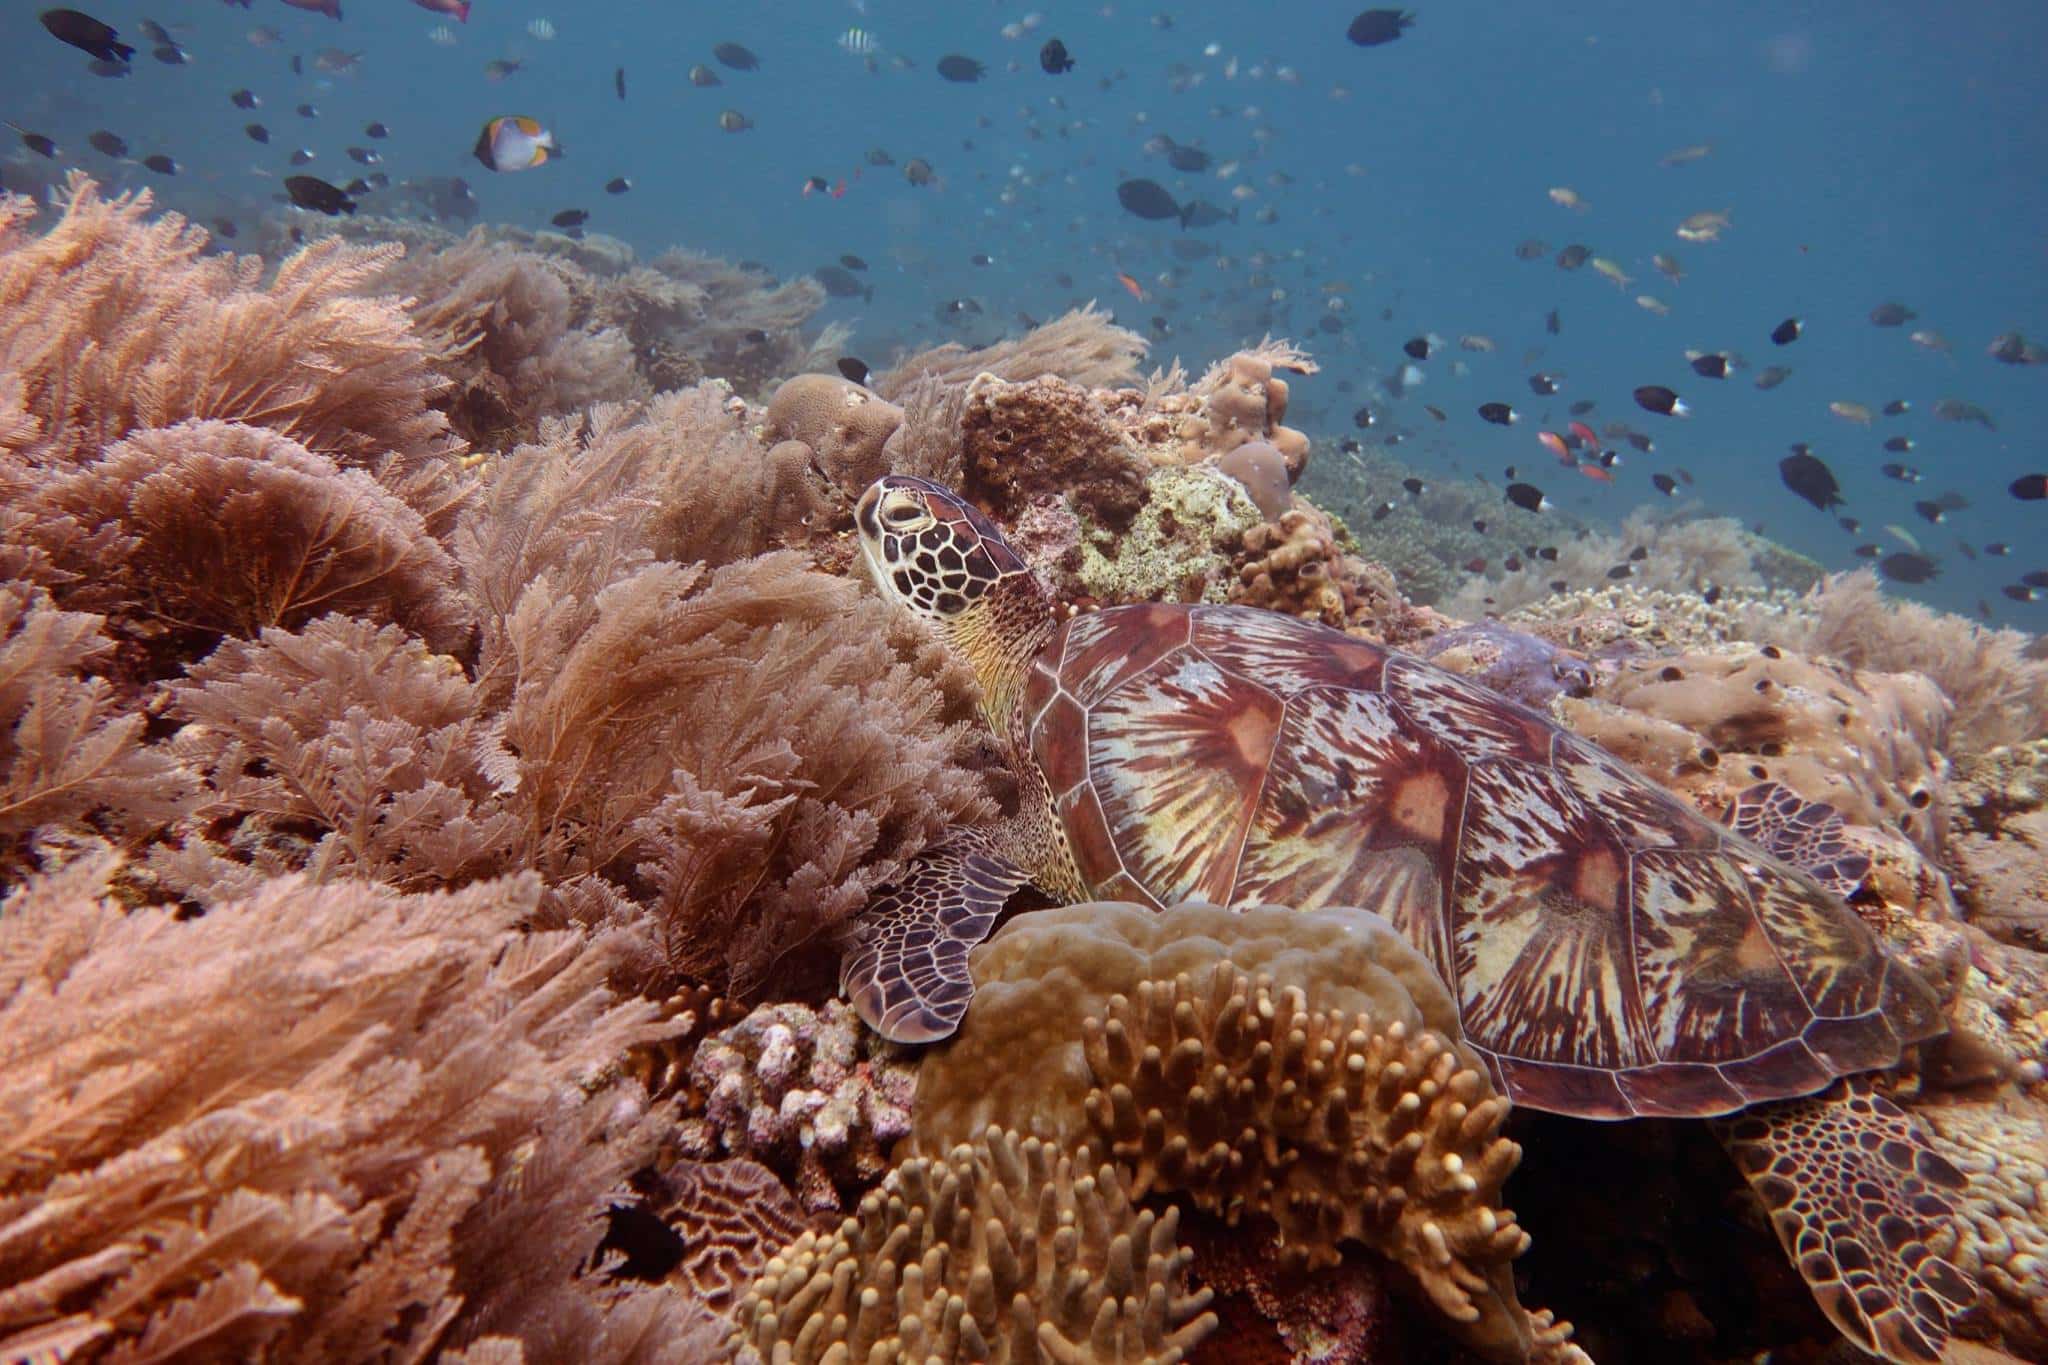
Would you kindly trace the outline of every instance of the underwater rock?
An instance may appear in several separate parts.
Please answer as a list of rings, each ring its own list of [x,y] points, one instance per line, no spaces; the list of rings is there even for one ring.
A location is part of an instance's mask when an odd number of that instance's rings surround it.
[[[984,373],[970,385],[959,425],[966,494],[1006,520],[1047,494],[1066,494],[1084,519],[1120,532],[1128,528],[1145,500],[1142,462],[1094,391],[1051,376],[1016,384]]]

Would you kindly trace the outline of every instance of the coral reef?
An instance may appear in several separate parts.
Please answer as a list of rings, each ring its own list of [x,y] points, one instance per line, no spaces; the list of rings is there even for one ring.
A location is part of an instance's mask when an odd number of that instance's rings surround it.
[[[739,1158],[719,1161],[673,1160],[651,1176],[651,1190],[643,1193],[642,1205],[675,1233],[677,1261],[666,1277],[684,1287],[690,1298],[719,1313],[728,1312],[764,1270],[774,1254],[809,1231],[809,1223],[793,1196],[772,1171],[750,1159]]]
[[[2039,951],[2048,951],[2048,738],[1966,756],[1951,787],[1951,827],[1949,845],[1954,861],[1955,891],[1966,904],[1972,922],[2007,941]]]
[[[1019,915],[974,954],[975,1005],[948,1046],[927,1054],[919,1069],[914,1119],[918,1147],[925,1152],[942,1151],[991,1125],[1009,1127],[1071,1146],[1090,1139],[1085,1097],[1095,1084],[1082,1041],[1081,1020],[1105,1014],[1110,997],[1130,992],[1142,981],[1171,979],[1224,961],[1305,991],[1322,1009],[1369,1014],[1378,1024],[1457,1035],[1457,1010],[1432,969],[1386,921],[1362,911],[1326,910],[1306,913],[1271,907],[1234,912],[1191,903],[1156,914],[1127,903],[1095,902]]]
[[[1982,1103],[1921,1106],[1914,1112],[1932,1136],[1932,1146],[1967,1176],[1969,1183],[1955,1222],[1955,1245],[1932,1247],[1977,1282],[1984,1295],[1970,1321],[1981,1317],[2009,1352],[2024,1359],[2048,1358],[2048,1156],[2040,1138],[2048,1123],[2048,1105],[2021,1097]]]
[[[988,374],[975,379],[967,391],[958,434],[965,478],[963,491],[1007,518],[1048,493],[1066,496],[1089,519],[1118,532],[1128,527],[1144,501],[1143,467],[1121,429],[1105,409],[1097,392],[1051,375],[1016,384]]]
[[[1200,401],[1200,409],[1180,424],[1177,434],[1183,443],[1205,453],[1206,457],[1221,456],[1249,441],[1271,444],[1285,463],[1290,482],[1299,478],[1307,463],[1310,445],[1307,435],[1283,425],[1290,391],[1285,380],[1274,375],[1279,367],[1303,374],[1314,374],[1317,368],[1304,354],[1283,343],[1267,342],[1257,349],[1228,357],[1189,390]]]
[[[1281,990],[1218,962],[1204,976],[1140,982],[1131,996],[1111,996],[1104,1015],[1083,1020],[1084,1048],[1094,1083],[1085,1106],[1110,1155],[1134,1174],[1133,1193],[1181,1192],[1206,1211],[1272,1228],[1283,1261],[1319,1270],[1339,1263],[1343,1241],[1360,1241],[1410,1273],[1433,1304],[1480,1350],[1513,1361],[1560,1346],[1570,1333],[1516,1305],[1510,1265],[1530,1241],[1501,1203],[1501,1186],[1520,1158],[1519,1147],[1499,1135],[1509,1107],[1478,1069],[1461,1065],[1451,1041],[1426,1030],[1411,1038],[1404,1025],[1381,1025],[1369,1015],[1311,1010],[1298,987]]]
[[[1090,304],[1030,329],[1023,337],[971,351],[952,342],[913,355],[872,379],[873,390],[889,401],[902,401],[912,388],[926,383],[937,389],[963,388],[979,374],[1019,383],[1051,376],[1085,388],[1124,388],[1140,382],[1139,366],[1150,346],[1141,335],[1114,324],[1111,314]]]
[[[1390,571],[1347,552],[1339,529],[1328,515],[1312,505],[1302,503],[1273,520],[1244,531],[1227,600],[1233,603],[1288,613],[1398,647],[1411,647],[1438,629],[1442,619],[1427,608],[1414,608],[1403,598]]]
[[[601,1079],[604,1066],[645,1027],[648,1007],[617,1000],[604,983],[625,947],[621,936],[522,932],[540,896],[535,878],[481,884],[453,897],[402,897],[361,882],[321,886],[286,879],[188,922],[164,908],[126,909],[106,898],[113,863],[92,857],[16,889],[0,915],[0,1029],[9,1063],[0,1070],[0,1266],[0,1354],[183,1350],[342,1359],[463,1341],[480,1332],[545,1337],[551,1313],[592,1323],[610,1310],[571,1272],[597,1245],[604,1194],[652,1147],[652,1128]],[[508,1305],[497,1289],[534,1274],[537,1290]]]
[[[1920,676],[1866,673],[1765,645],[1666,656],[1629,662],[1599,680],[1589,698],[1559,700],[1557,710],[1570,727],[1711,812],[1719,812],[1738,791],[1758,781],[1778,780],[1805,797],[1833,805],[1852,824],[1897,831],[1934,858],[1946,829],[1946,762],[1939,750],[1949,707],[1937,686]]]
[[[1095,902],[1017,918],[973,956],[977,1003],[950,1044],[920,1066],[914,1123],[919,1150],[942,1150],[961,1133],[1010,1124],[1064,1146],[1095,1141],[1134,1174],[1136,1191],[1185,1191],[1199,1208],[1245,1217],[1308,1268],[1334,1263],[1339,1241],[1354,1239],[1396,1258],[1474,1344],[1510,1359],[1569,1354],[1569,1329],[1517,1305],[1507,1265],[1527,1241],[1497,1198],[1518,1151],[1497,1133],[1507,1105],[1458,1053],[1456,1009],[1431,968],[1386,922],[1363,911],[1256,909],[1235,913],[1192,903],[1154,915],[1134,906]]]
[[[1262,439],[1242,443],[1226,453],[1217,462],[1217,469],[1239,483],[1268,522],[1279,520],[1292,505],[1293,497],[1286,456],[1275,445]]]
[[[702,1096],[703,1113],[680,1122],[675,1143],[685,1155],[703,1159],[726,1155],[748,1156],[785,1176],[807,1210],[844,1211],[888,1171],[890,1146],[909,1133],[915,1068],[899,1048],[864,1029],[845,1001],[831,1000],[818,1010],[796,1002],[762,1006],[700,1044],[691,1067],[691,1083]]]
[[[736,1311],[741,1359],[811,1364],[831,1360],[1122,1362],[1173,1365],[1214,1329],[1206,1294],[1182,1288],[1188,1254],[1176,1241],[1178,1212],[1135,1208],[1124,1177],[1112,1166],[1095,1167],[1086,1148],[1071,1154],[1039,1140],[994,1130],[938,1159],[908,1160],[831,1235],[806,1234],[773,1260]]]
[[[764,434],[770,442],[798,442],[807,448],[813,461],[840,490],[855,499],[874,480],[890,470],[884,446],[902,424],[904,411],[860,386],[836,375],[808,374],[793,377],[780,385],[768,403]]]
[[[1021,548],[1036,568],[1050,559],[1045,579],[1065,596],[1080,595],[1104,605],[1146,601],[1226,601],[1241,537],[1258,523],[1258,513],[1238,486],[1203,466],[1158,466],[1143,473],[1144,504],[1128,525],[1120,529],[1068,512],[1065,499],[1049,499],[1033,505],[1015,523],[1022,534]],[[1065,537],[1054,532],[1063,518],[1072,523],[1076,563],[1061,563]]]

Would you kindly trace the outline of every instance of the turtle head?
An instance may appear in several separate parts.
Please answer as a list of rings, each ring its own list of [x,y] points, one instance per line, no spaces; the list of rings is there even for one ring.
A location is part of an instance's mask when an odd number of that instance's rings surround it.
[[[1029,567],[1006,542],[998,526],[959,495],[934,481],[907,475],[887,475],[870,485],[858,504],[855,518],[863,559],[875,587],[886,598],[930,623],[952,646],[963,653],[980,676],[990,716],[1002,717],[1031,660],[1052,630],[1051,602]]]

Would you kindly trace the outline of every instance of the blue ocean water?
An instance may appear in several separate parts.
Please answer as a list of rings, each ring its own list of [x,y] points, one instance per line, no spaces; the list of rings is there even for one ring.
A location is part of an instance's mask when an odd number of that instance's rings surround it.
[[[762,3],[739,7],[478,0],[466,24],[398,0],[343,0],[341,21],[284,5],[116,0],[82,5],[142,49],[128,78],[97,79],[20,4],[0,15],[9,71],[0,116],[57,139],[65,155],[115,186],[143,184],[202,221],[267,213],[294,146],[317,152],[307,171],[340,182],[362,172],[343,149],[376,146],[391,177],[458,174],[476,187],[484,218],[539,227],[567,207],[648,254],[677,243],[801,274],[850,252],[868,262],[873,299],[833,300],[823,316],[855,323],[853,351],[879,368],[897,346],[989,340],[1093,297],[1195,369],[1268,331],[1300,339],[1324,369],[1296,385],[1292,417],[1328,448],[1370,399],[1388,430],[1414,429],[1400,457],[1447,478],[1540,470],[1546,493],[1579,516],[1610,521],[1657,495],[1650,474],[1686,469],[1701,515],[1734,515],[1835,569],[1858,565],[1857,544],[1904,549],[1887,522],[1914,535],[1942,572],[1913,595],[2038,630],[2048,605],[2011,602],[2000,588],[2048,565],[2048,503],[2013,500],[2010,480],[2048,467],[2048,366],[2005,366],[1984,353],[2001,331],[2048,340],[2048,139],[2038,77],[2048,12],[2025,0],[1957,6],[1731,3],[1714,6],[1419,4],[1399,41],[1363,49],[1344,40],[1353,6],[1172,4]],[[1577,398],[1656,437],[1655,454],[1629,458],[1610,487],[1558,470],[1534,441]],[[528,113],[556,131],[568,155],[528,174],[491,175],[469,155],[484,119]],[[1134,175],[1237,213],[1203,232],[1124,214],[1115,186]],[[1780,486],[1778,460],[1806,440],[1839,478],[1848,505],[1822,514]],[[1408,338],[1431,331],[1454,341],[1404,401],[1380,390]],[[87,148],[98,127],[182,163],[171,178]],[[1634,277],[1627,290],[1550,258],[1577,241]],[[1669,384],[1695,411],[1683,421],[1640,412],[1629,396],[1641,384]],[[1206,171],[1178,173],[1145,145],[1160,133],[1210,154]],[[1686,349],[1735,351],[1749,366],[1718,382],[1690,372]],[[1720,241],[1687,243],[1673,229],[1698,210],[1730,211]],[[142,20],[167,24],[190,59],[177,67],[152,59]],[[1862,427],[1829,413],[1831,401],[1879,408],[1903,397],[1912,411]],[[1934,418],[1944,396],[1979,404],[1998,429]],[[985,63],[982,81],[946,82],[934,69],[951,52]],[[729,70],[711,55],[726,40],[759,54],[759,70]],[[1049,37],[1065,42],[1076,68],[1049,76],[1036,59]],[[1968,503],[1932,526],[1912,506],[1951,491]],[[316,70],[321,48],[362,54],[354,76]],[[1867,314],[1889,300],[1918,313],[1905,327],[1877,328]],[[1474,415],[1484,401],[1513,403],[1522,420],[1500,429]],[[1538,369],[1564,376],[1558,396],[1535,398],[1524,381]],[[1767,335],[1786,316],[1804,318],[1804,337],[1781,349]],[[868,60],[837,42],[854,25],[881,44]],[[913,187],[901,172],[914,156],[931,162],[937,183]],[[0,182],[17,185],[34,157],[9,149]],[[1752,382],[1771,363],[1794,373],[1769,393]],[[1492,337],[1493,353],[1459,352],[1458,334]],[[1887,460],[1919,468],[1919,485],[1885,477]],[[1186,261],[1173,243],[1194,236],[1215,253]],[[703,62],[724,84],[695,88],[685,73]],[[264,98],[253,114],[227,102],[238,86]],[[1662,251],[1686,271],[1673,283],[1650,263]],[[1680,166],[1659,159],[1703,143],[1712,151]],[[753,121],[745,133],[719,130],[728,108]],[[507,57],[522,67],[492,82],[484,64]],[[1947,352],[1909,341],[1916,328],[1940,333]],[[1533,237],[1551,253],[1526,262],[1513,249]],[[1551,188],[1574,190],[1583,213],[1552,202]],[[255,119],[274,135],[259,147],[241,129]],[[372,118],[392,129],[383,143],[362,136]],[[845,193],[800,193],[812,175]]]

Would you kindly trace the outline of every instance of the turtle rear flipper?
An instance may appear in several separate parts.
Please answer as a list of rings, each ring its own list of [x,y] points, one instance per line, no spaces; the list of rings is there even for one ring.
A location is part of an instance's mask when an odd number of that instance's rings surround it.
[[[1837,810],[1826,803],[1809,801],[1780,783],[1766,781],[1746,789],[1735,797],[1724,817],[1728,828],[1784,861],[1803,870],[1845,899],[1854,893],[1869,871],[1870,858],[1851,849],[1844,837],[1845,823]]]
[[[1908,1114],[1873,1089],[1866,1075],[1843,1079],[1817,1095],[1763,1104],[1712,1122],[1715,1131],[1765,1205],[1782,1246],[1811,1289],[1824,1313],[1849,1340],[1889,1361],[1925,1365],[1940,1361],[1949,1335],[1949,1316],[1974,1304],[1977,1289],[1966,1275],[1930,1250],[1930,1241],[1954,1216],[1946,1193],[1964,1189],[1965,1177],[1926,1143]]]
[[[990,848],[992,841],[984,831],[958,828],[920,855],[900,883],[885,891],[860,917],[840,965],[840,986],[861,1018],[875,1031],[897,1042],[930,1042],[948,1037],[957,1029],[973,993],[967,953],[988,936],[1007,899],[1030,880],[1025,872]]]

